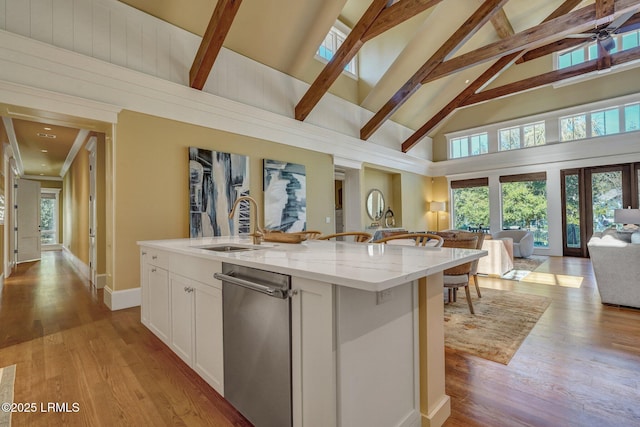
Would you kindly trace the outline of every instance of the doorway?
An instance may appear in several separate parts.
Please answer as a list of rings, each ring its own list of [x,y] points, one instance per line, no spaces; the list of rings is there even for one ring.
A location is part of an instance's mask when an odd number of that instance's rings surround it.
[[[16,183],[16,210],[17,226],[15,230],[17,237],[17,243],[16,250],[18,263],[32,261],[40,260],[41,256],[41,229],[40,220],[41,216],[40,189],[40,182],[24,179],[18,179]]]
[[[638,170],[630,164],[622,164],[585,168],[561,170],[563,229],[563,255],[568,256],[588,257],[587,243],[595,232],[600,232],[614,225],[614,210],[630,206],[637,206],[637,179],[632,179],[632,170]]]

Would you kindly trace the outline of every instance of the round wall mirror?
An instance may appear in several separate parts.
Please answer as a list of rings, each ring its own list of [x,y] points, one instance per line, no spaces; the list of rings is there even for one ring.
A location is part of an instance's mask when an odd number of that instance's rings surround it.
[[[385,203],[383,195],[381,191],[377,189],[372,189],[369,193],[367,197],[366,205],[367,209],[367,213],[370,218],[375,221],[379,221],[383,217],[384,213],[384,209]]]

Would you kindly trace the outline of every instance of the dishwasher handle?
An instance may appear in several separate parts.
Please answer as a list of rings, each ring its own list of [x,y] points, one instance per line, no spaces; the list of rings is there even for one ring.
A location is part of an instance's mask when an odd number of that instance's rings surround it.
[[[284,299],[288,298],[289,294],[288,290],[271,287],[243,279],[230,275],[215,272],[213,277],[219,280],[246,288],[255,291],[277,298]]]

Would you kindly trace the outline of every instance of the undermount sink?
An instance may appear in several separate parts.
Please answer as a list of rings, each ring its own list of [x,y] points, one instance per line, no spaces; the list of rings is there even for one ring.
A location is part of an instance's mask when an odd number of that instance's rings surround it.
[[[260,248],[255,247],[239,246],[224,244],[220,245],[206,246],[199,246],[195,248],[212,251],[219,252],[235,252],[255,250],[260,249]]]

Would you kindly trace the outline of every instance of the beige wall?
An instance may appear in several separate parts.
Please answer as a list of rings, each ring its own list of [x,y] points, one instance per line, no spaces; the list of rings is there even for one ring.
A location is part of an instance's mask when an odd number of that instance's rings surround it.
[[[181,238],[189,236],[188,150],[190,146],[250,156],[250,192],[262,206],[262,160],[266,158],[292,162],[305,165],[307,176],[307,228],[329,233],[334,231],[333,219],[329,224],[325,223],[325,217],[334,218],[334,170],[331,156],[257,139],[127,111],[123,111],[119,116],[114,141],[114,166],[115,186],[114,190],[113,279],[110,285],[114,291],[139,287],[139,252],[136,242],[142,240]]]
[[[89,161],[88,152],[83,148],[78,153],[69,169],[63,179],[64,206],[63,223],[64,232],[62,241],[64,246],[81,261],[87,265],[89,264],[89,212],[88,208],[89,204]]]
[[[396,198],[393,185],[393,173],[376,169],[369,167],[365,167],[363,170],[363,183],[362,187],[363,191],[363,210],[361,214],[362,222],[365,226],[369,226],[373,221],[368,215],[366,209],[366,203],[367,197],[371,190],[376,189],[380,190],[382,193],[385,201],[384,212],[389,206],[395,213],[398,208],[396,205],[395,198]],[[401,226],[401,216],[395,214],[396,226]],[[380,221],[382,226],[384,220]],[[397,199],[400,200],[399,194]]]
[[[401,227],[413,231],[424,231],[428,226],[425,202],[431,198],[431,178],[411,173],[380,169],[364,166],[362,176],[363,205],[362,220],[365,227],[373,223],[366,211],[366,198],[370,191],[375,188],[381,190],[385,198],[386,208],[390,207],[394,212],[396,227]]]
[[[96,233],[97,251],[97,274],[106,274],[106,209],[106,180],[105,157],[105,133],[96,134],[97,139],[96,148]]]
[[[62,221],[63,227],[62,242],[66,248],[85,264],[89,265],[89,193],[90,189],[89,178],[89,153],[86,149],[88,138],[78,153],[63,179],[61,195],[63,195],[61,204],[63,208]],[[107,271],[106,254],[107,237],[106,190],[105,147],[105,135],[98,132],[96,147],[96,238],[97,250],[96,269],[98,274],[103,274]]]
[[[444,230],[449,228],[449,221],[451,209],[451,206],[449,198],[449,191],[447,179],[446,177],[434,177],[431,179],[432,185],[432,198],[428,200],[431,201],[446,202],[446,212],[441,212],[437,214],[434,212],[430,212],[427,214],[429,223],[429,230]]]

